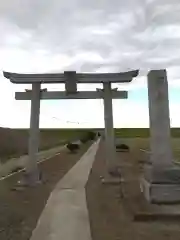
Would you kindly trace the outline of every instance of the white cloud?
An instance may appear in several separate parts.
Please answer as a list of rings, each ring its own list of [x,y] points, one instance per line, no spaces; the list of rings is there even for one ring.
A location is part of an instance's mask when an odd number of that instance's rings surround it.
[[[116,0],[113,4],[108,0],[99,1],[95,0],[90,1],[78,0],[54,0],[50,1],[46,0],[8,0],[0,2],[0,69],[18,72],[60,72],[68,69],[75,70],[79,72],[91,72],[126,71],[130,69],[141,69],[140,75],[131,84],[113,84],[113,88],[117,86],[123,90],[129,90],[142,89],[146,88],[146,74],[149,69],[167,68],[169,84],[172,87],[180,87],[179,79],[180,75],[179,67],[180,61],[180,17],[179,13],[180,5],[179,0],[130,0],[122,1]],[[41,125],[66,126],[75,123],[66,123],[67,121],[79,121],[79,119],[84,119],[82,125],[87,123],[90,119],[92,115],[90,109],[94,109],[94,116],[91,124],[102,124],[103,120],[102,116],[102,107],[96,102],[69,102],[59,101],[57,105],[45,102],[42,105],[42,110]],[[28,88],[29,86],[12,85],[0,75],[0,101],[5,103],[4,107],[1,103],[0,109],[2,116],[0,120],[0,125],[15,126],[28,126],[30,105],[28,102],[19,102],[14,100],[14,92]],[[136,102],[127,102],[121,101],[117,104],[121,109],[121,113],[123,117],[119,117],[119,108],[115,106],[115,123],[118,125],[131,125],[132,113],[138,117],[132,123],[137,126],[148,125],[147,111],[147,107],[144,103],[136,105]],[[62,89],[65,87],[55,84],[51,86],[47,85],[42,85],[52,90]],[[144,113],[144,119],[135,114],[135,109]],[[81,85],[79,89],[93,89],[97,86],[85,86]],[[173,116],[177,116],[173,109]],[[86,118],[82,118],[85,114]]]

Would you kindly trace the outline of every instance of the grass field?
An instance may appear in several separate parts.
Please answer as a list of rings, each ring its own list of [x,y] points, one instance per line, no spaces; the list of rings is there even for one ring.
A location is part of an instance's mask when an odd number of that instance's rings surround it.
[[[139,221],[134,221],[134,214],[138,212],[141,213],[145,213],[149,216],[152,216],[155,211],[160,215],[173,208],[172,213],[178,213],[179,204],[170,207],[169,205],[165,207],[159,206],[153,206],[153,204],[148,204],[144,199],[140,190],[140,186],[139,181],[142,177],[143,167],[142,160],[144,160],[142,153],[139,150],[140,147],[148,147],[148,138],[126,138],[121,140],[128,142],[131,150],[130,153],[117,153],[117,158],[123,178],[121,185],[113,186],[110,184],[103,185],[98,176],[102,176],[108,170],[104,160],[105,158],[105,145],[101,144],[97,154],[86,185],[86,196],[91,228],[91,235],[93,240],[111,240],[109,239],[118,240],[132,240],[130,239],[139,240],[180,240],[180,233],[179,220],[177,219],[167,221],[167,218],[157,220],[148,222],[143,220]],[[180,142],[178,138],[174,138],[172,139],[174,147],[178,147]],[[122,190],[124,197],[120,197],[120,189]]]
[[[0,128],[0,160],[18,156],[22,155],[27,153],[28,143],[29,129],[14,129]],[[103,132],[104,130],[102,127],[97,129],[40,129],[40,150],[44,150],[61,144],[65,141],[70,140],[75,140],[80,138],[84,134],[88,131],[96,131]],[[141,138],[145,139],[149,138],[149,128],[123,128],[121,129],[115,129],[115,133],[116,137],[125,138]],[[171,134],[172,138],[180,138],[180,128],[171,128]]]
[[[90,131],[98,131],[103,132],[104,130],[104,128],[94,128],[92,129],[88,128],[70,129],[72,128],[64,129],[59,128],[57,129],[51,129],[45,128],[47,129],[41,129],[41,136],[44,137],[49,137],[53,136],[53,138],[59,137],[63,138],[64,137],[76,137],[77,135],[81,135],[85,132]],[[115,128],[115,133],[117,137],[129,137],[131,138],[136,137],[147,138],[151,135],[150,134],[149,128]],[[171,136],[174,137],[180,137],[180,128],[171,128]],[[28,129],[13,129],[13,131],[15,131],[20,132],[24,134],[28,133]]]
[[[138,154],[140,154],[142,158],[147,158],[148,156],[148,154],[140,151],[140,149],[148,150],[149,152],[150,148],[149,139],[147,138],[128,138],[126,137],[121,139],[122,142],[130,146],[131,146],[132,150]],[[177,138],[171,138],[172,149],[173,153],[174,161],[180,162],[180,138],[175,137]]]
[[[62,137],[76,137],[77,135],[81,135],[85,132],[90,131],[98,131],[103,132],[104,130],[104,128],[98,128],[96,129],[41,129],[41,135],[47,137],[45,136]],[[126,138],[124,137],[132,138],[139,137],[143,138],[147,138],[151,135],[150,134],[149,128],[115,128],[115,133],[117,137],[121,137]],[[180,137],[180,128],[171,128],[171,136],[176,138]],[[25,129],[17,129],[17,131],[23,132],[27,132],[29,130]]]
[[[28,142],[29,130],[27,129],[14,129],[0,128],[0,161],[3,162],[7,160],[8,158],[17,157],[22,155],[27,154],[28,148]],[[40,141],[39,148],[40,150],[44,150],[63,144],[68,140],[75,140],[80,138],[81,136],[85,131],[71,130],[41,129],[40,132]]]
[[[147,138],[151,135],[150,134],[149,128],[115,128],[115,133],[116,137],[131,138],[137,138],[135,137],[143,138]],[[85,132],[90,130],[103,132],[104,130],[104,128],[99,128],[95,129],[45,129],[40,131],[44,131],[45,134],[52,134],[56,133],[57,135],[70,136],[74,136],[77,134],[82,134]],[[171,136],[174,138],[180,138],[180,128],[171,128]]]
[[[123,128],[121,129],[115,129],[116,136],[123,137],[123,138],[127,137],[134,138],[138,137],[142,138],[146,138],[150,137],[150,133],[149,128]],[[171,128],[171,136],[174,138],[180,138],[180,128]]]

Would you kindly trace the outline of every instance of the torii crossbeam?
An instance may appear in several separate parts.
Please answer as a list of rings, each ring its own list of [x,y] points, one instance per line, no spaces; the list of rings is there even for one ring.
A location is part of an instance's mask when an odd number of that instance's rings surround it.
[[[113,120],[112,99],[126,99],[128,96],[127,91],[117,91],[117,89],[111,89],[111,83],[115,83],[119,82],[123,83],[132,81],[132,79],[138,75],[139,71],[135,70],[136,71],[132,71],[121,73],[87,73],[65,72],[62,74],[20,74],[7,72],[3,72],[4,76],[8,79],[13,83],[20,84],[32,84],[32,90],[24,92],[16,92],[15,97],[18,100],[31,100],[31,109],[30,132],[28,152],[29,154],[29,159],[28,164],[26,170],[31,176],[31,184],[34,184],[38,179],[37,157],[39,142],[39,122],[40,104],[40,100],[47,99],[104,99],[104,108],[105,130],[106,154],[106,161],[109,173],[116,166],[115,153],[115,140],[114,133]],[[77,92],[77,83],[103,83],[103,88],[96,91]],[[66,91],[56,91],[54,92],[45,90],[41,90],[41,83],[65,83]]]

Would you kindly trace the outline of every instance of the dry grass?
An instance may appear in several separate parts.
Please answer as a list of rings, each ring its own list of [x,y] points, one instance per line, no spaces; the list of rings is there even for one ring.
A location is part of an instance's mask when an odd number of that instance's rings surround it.
[[[0,240],[29,240],[33,229],[35,228],[37,221],[42,211],[46,204],[48,198],[51,192],[54,188],[57,183],[74,165],[87,150],[93,142],[88,143],[83,145],[77,154],[69,154],[68,150],[63,150],[59,156],[55,156],[39,165],[40,170],[43,174],[43,183],[35,187],[27,188],[22,191],[13,191],[11,190],[15,185],[18,180],[22,178],[22,173],[19,173],[8,178],[6,180],[0,181]]]
[[[122,138],[122,142],[127,144],[130,145],[134,152],[135,150],[136,152],[140,150],[141,149],[150,150],[149,138]],[[178,162],[180,162],[180,138],[172,138],[171,141],[173,152],[174,160]]]
[[[139,194],[140,190],[139,183],[139,174],[141,170],[138,161],[143,158],[142,152],[138,149],[143,148],[148,148],[149,141],[146,139],[134,138],[136,139],[123,139],[123,143],[127,143],[131,149],[130,153],[117,153],[117,159],[120,166],[123,177],[126,181],[121,185],[124,193],[124,198],[120,198],[120,190],[118,185],[105,185],[101,183],[100,176],[103,176],[106,171],[104,146],[102,142],[100,148],[98,151],[86,188],[87,200],[87,204],[89,212],[90,221],[92,238],[94,240],[145,240],[180,240],[180,227],[179,222],[165,222],[161,221],[143,222],[137,222],[133,220],[133,216],[132,207],[135,205],[139,205]],[[178,139],[172,139],[174,151],[180,161],[178,152],[180,140]]]
[[[22,155],[27,154],[28,148],[28,144],[29,130],[27,129],[16,129],[0,128],[0,162],[4,162],[8,160],[9,158],[18,157]],[[40,132],[40,144],[39,148],[40,150],[44,150],[64,144],[67,140],[72,140],[80,138],[80,137],[84,132],[84,131],[73,129],[41,129]]]
[[[17,157],[27,153],[29,129],[16,129],[0,128],[0,161],[5,161],[9,158],[13,157]],[[83,135],[86,131],[98,131],[102,132],[105,130],[103,129],[40,129],[40,150],[44,150],[61,144],[63,140],[72,139],[76,139]],[[115,129],[115,133],[117,137],[121,137],[128,139],[135,138],[137,139],[136,143],[146,147],[146,140],[149,136],[149,128],[124,128],[122,129]],[[172,137],[177,138],[180,137],[180,128],[172,128],[171,131]],[[178,144],[175,143],[175,157],[177,156],[179,158]],[[176,140],[172,142],[176,142]],[[144,143],[143,141],[144,138]]]

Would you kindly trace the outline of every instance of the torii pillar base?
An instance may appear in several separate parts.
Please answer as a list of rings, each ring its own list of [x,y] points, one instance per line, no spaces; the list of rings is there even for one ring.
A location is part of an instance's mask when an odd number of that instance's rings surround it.
[[[18,190],[16,191],[21,190],[19,191],[23,190],[28,187],[35,187],[40,184],[42,183],[42,178],[41,180],[40,175],[38,171],[37,173],[33,174],[35,173],[29,173],[31,174],[25,173],[24,173],[21,179],[21,180],[18,181],[14,189],[14,190]]]

